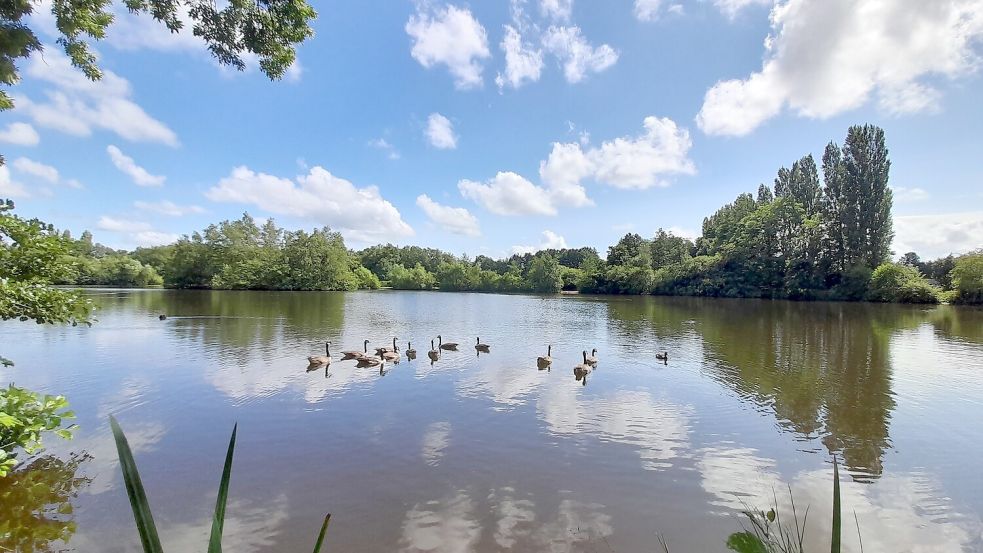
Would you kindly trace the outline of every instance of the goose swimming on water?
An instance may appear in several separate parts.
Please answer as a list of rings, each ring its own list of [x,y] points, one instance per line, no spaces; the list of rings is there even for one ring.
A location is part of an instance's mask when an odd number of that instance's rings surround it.
[[[330,354],[330,342],[326,342],[325,347],[325,355],[321,356],[309,356],[308,359],[310,365],[329,365],[332,361]]]
[[[597,365],[598,361],[596,355],[597,349],[595,348],[591,351],[591,355],[585,358],[585,363],[593,367]]]
[[[364,340],[363,345],[363,351],[356,351],[354,350],[341,352],[343,356],[341,360],[358,359],[367,356],[367,346],[370,340]]]
[[[412,348],[412,346],[411,342],[408,342],[407,348],[405,353],[408,359],[415,359],[417,354],[416,350]]]
[[[444,350],[456,350],[459,344],[454,342],[450,342],[444,343],[442,341],[442,336],[438,334],[438,348]]]
[[[479,351],[480,352],[490,352],[490,345],[481,343],[480,338],[479,336],[477,339],[476,337],[476,342],[475,349]]]
[[[440,354],[439,350],[434,347],[434,342],[435,341],[431,340],[431,348],[429,352],[428,353],[428,357],[432,360],[430,361],[435,361],[439,358]]]
[[[548,350],[546,356],[541,356],[537,357],[537,366],[541,369],[546,368],[550,366],[552,362],[551,355],[551,345],[548,345]]]

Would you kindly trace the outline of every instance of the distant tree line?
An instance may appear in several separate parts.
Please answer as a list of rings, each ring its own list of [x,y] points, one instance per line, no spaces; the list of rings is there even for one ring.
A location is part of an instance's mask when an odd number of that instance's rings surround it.
[[[359,251],[348,250],[341,235],[329,229],[287,231],[268,219],[261,227],[249,216],[208,226],[169,245],[120,252],[93,243],[88,231],[77,241],[66,234],[62,238],[71,244],[70,273],[59,276],[59,283],[131,286],[163,285],[181,288],[292,290],[351,290],[384,286],[408,290],[556,293],[562,289],[599,294],[642,294],[935,303],[942,301],[983,303],[983,251],[924,262],[913,252],[906,253],[897,264],[890,261],[892,193],[888,185],[890,165],[883,129],[866,125],[850,127],[843,145],[827,144],[819,167],[810,154],[779,170],[772,186],[761,184],[755,194],[744,193],[703,220],[701,236],[694,241],[660,229],[650,239],[630,232],[608,249],[605,260],[592,248],[550,249],[496,260],[482,254],[473,259],[419,246],[376,245]]]

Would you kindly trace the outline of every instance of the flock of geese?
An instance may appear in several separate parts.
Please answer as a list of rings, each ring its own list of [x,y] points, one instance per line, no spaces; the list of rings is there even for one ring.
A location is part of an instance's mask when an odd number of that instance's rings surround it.
[[[397,342],[398,338],[394,337],[391,346],[374,348],[374,354],[369,353],[369,339],[363,340],[363,351],[353,350],[341,352],[341,360],[355,360],[358,367],[379,367],[381,372],[386,363],[398,364],[402,358]],[[573,372],[576,380],[586,382],[585,377],[598,365],[597,349],[593,348],[588,356],[586,349],[582,353],[583,362],[574,367]],[[436,346],[431,339],[431,349],[426,353],[432,364],[440,358],[442,351],[458,351],[459,344],[455,342],[442,342],[442,336],[438,334]],[[308,371],[329,367],[332,362],[330,342],[325,342],[325,355],[308,356]],[[546,355],[537,357],[536,362],[539,370],[549,370],[552,364],[552,345],[548,345]],[[474,348],[478,354],[490,352],[490,344],[482,343],[479,336],[475,342]],[[416,359],[417,352],[408,341],[405,354],[408,359]],[[664,351],[656,354],[657,359],[667,364],[668,360],[668,352]]]

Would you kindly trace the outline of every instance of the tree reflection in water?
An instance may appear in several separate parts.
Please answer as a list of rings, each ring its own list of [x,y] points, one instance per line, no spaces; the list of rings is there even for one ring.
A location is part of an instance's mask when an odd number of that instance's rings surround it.
[[[0,479],[0,551],[15,551],[27,553],[50,550],[53,543],[60,542],[67,543],[76,531],[73,502],[81,490],[91,482],[90,478],[77,475],[79,467],[92,458],[87,454],[71,455],[67,460],[48,455],[36,458],[21,468]]]

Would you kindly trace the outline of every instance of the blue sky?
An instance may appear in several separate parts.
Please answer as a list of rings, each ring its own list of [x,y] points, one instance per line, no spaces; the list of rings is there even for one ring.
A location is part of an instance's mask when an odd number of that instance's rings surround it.
[[[298,63],[282,82],[269,82],[253,65],[244,73],[218,67],[191,33],[171,37],[152,19],[121,14],[97,49],[107,78],[93,85],[70,67],[54,45],[46,2],[32,21],[49,47],[21,66],[23,81],[10,90],[19,105],[0,119],[0,145],[8,163],[0,172],[0,196],[14,197],[23,215],[37,216],[77,233],[90,228],[101,243],[124,248],[161,243],[244,211],[291,228],[328,225],[343,232],[351,248],[384,242],[434,246],[454,252],[497,256],[549,246],[595,246],[602,252],[628,230],[650,237],[659,226],[695,237],[703,218],[740,193],[772,181],[778,169],[811,152],[818,160],[827,141],[841,142],[850,124],[870,122],[884,127],[891,153],[898,249],[933,257],[983,246],[983,186],[980,57],[983,51],[983,1],[725,0],[588,2],[584,0],[530,0],[464,3],[378,1],[317,4],[316,36],[299,48]]]

